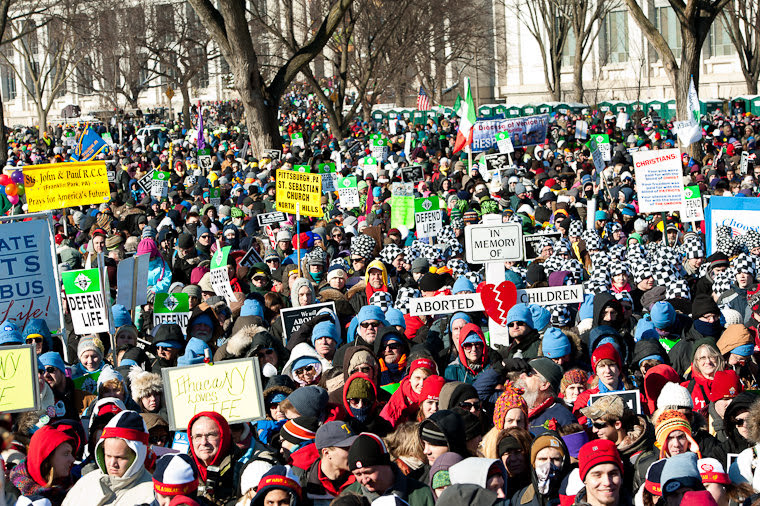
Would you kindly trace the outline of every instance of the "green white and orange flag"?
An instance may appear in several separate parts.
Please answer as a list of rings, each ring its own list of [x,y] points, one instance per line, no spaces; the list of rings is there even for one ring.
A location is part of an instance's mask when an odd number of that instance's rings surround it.
[[[456,113],[460,118],[460,120],[453,153],[456,153],[470,146],[473,141],[473,130],[476,119],[476,114],[470,86],[470,79],[465,77],[465,99],[460,102],[460,106]]]

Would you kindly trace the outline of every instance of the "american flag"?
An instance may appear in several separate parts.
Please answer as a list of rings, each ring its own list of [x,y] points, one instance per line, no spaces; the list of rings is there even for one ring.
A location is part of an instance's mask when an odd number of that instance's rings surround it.
[[[430,104],[430,100],[421,85],[420,87],[417,99],[417,110],[422,111],[428,111],[431,109]]]

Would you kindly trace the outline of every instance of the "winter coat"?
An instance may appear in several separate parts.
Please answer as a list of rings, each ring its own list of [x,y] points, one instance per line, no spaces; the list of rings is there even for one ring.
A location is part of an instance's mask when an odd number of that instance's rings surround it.
[[[460,330],[459,339],[459,346],[458,357],[447,366],[444,375],[445,379],[449,381],[459,381],[470,384],[474,382],[477,375],[490,366],[488,359],[488,352],[489,348],[480,327],[472,323],[468,323]],[[467,338],[473,334],[478,337],[483,344],[483,352],[479,369],[473,371],[466,358],[462,344]]]
[[[635,473],[635,465],[638,459],[646,452],[654,449],[655,435],[654,427],[644,416],[638,415],[638,419],[636,424],[626,435],[622,442],[616,445],[623,461],[624,469],[623,477],[625,490],[633,490],[633,484]]]
[[[395,464],[391,464],[394,474],[395,480],[393,485],[390,489],[385,491],[382,496],[395,495],[411,506],[434,506],[435,502],[429,487],[415,480],[409,478],[404,475]],[[358,482],[356,482],[344,489],[341,495],[357,494],[366,498],[371,502],[382,495],[375,492],[370,492]]]
[[[356,372],[347,379],[343,387],[342,405],[347,415],[345,419],[356,433],[369,432],[376,434],[383,438],[393,431],[393,425],[387,420],[380,415],[381,407],[377,400],[378,394],[378,389],[376,384],[372,381],[370,377],[360,372]],[[350,404],[348,400],[348,391],[352,383],[358,379],[363,379],[367,381],[372,385],[373,391],[374,401],[369,409],[365,420],[361,421],[355,417],[351,410]]]
[[[213,412],[200,412],[193,417],[188,424],[188,434],[196,420],[202,416],[210,418],[216,423],[221,435],[218,452],[213,461],[207,465],[200,460],[194,453],[194,448],[191,444],[191,456],[197,465],[199,473],[199,485],[198,494],[216,506],[234,504],[239,496],[239,477],[240,469],[238,465],[240,453],[237,447],[232,441],[232,435],[227,421],[220,414]],[[214,477],[213,491],[209,469],[210,465],[219,468],[218,475]]]
[[[172,271],[169,264],[168,264],[159,256],[151,259],[148,268],[148,289],[149,293],[167,293],[172,281]]]
[[[299,343],[292,351],[290,357],[282,370],[282,374],[291,377],[294,381],[298,381],[295,377],[292,367],[295,361],[304,357],[310,357],[318,360],[322,368],[322,375],[326,371],[332,368],[332,364],[318,354],[314,348],[309,343]]]

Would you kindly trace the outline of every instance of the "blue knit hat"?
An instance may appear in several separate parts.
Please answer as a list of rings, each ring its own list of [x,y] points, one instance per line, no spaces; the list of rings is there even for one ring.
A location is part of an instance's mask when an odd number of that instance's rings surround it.
[[[27,338],[42,337],[44,341],[50,349],[52,346],[52,337],[47,324],[44,319],[35,318],[29,320],[22,334],[23,339],[26,340]]]
[[[456,280],[453,286],[452,291],[453,294],[457,294],[464,291],[475,292],[475,289],[471,281],[464,276],[459,276]]]
[[[748,357],[752,355],[754,351],[754,346],[751,342],[747,344],[741,345],[731,350],[730,353],[733,354],[744,357]]]
[[[533,320],[534,327],[539,330],[543,329],[549,325],[551,318],[551,312],[544,307],[536,304],[529,304],[529,308],[531,312]]]
[[[64,362],[61,356],[58,352],[53,352],[51,351],[40,355],[39,360],[44,367],[50,366],[55,367],[61,371],[61,372],[65,373],[66,367]]]
[[[521,276],[516,272],[508,269],[505,273],[505,280],[513,283],[517,289],[525,289],[525,284]]]
[[[368,320],[375,320],[379,321],[385,325],[387,325],[387,322],[385,318],[385,315],[380,307],[373,305],[368,304],[362,307],[357,315],[357,320],[358,324]]]
[[[246,299],[243,304],[241,308],[240,315],[241,317],[250,316],[258,316],[263,319],[264,317],[264,312],[262,307],[259,301],[255,299]]]
[[[185,349],[185,353],[177,359],[177,366],[183,366],[199,364],[204,362],[206,348],[210,351],[210,348],[207,343],[197,338],[193,337],[188,340]]]
[[[314,385],[300,387],[293,391],[287,398],[301,416],[310,416],[315,418],[322,419],[323,411],[328,402],[328,392],[324,389]]]
[[[520,303],[513,306],[509,311],[507,315],[507,325],[513,322],[523,322],[527,324],[531,329],[535,328],[534,325],[532,314],[528,306],[524,303]]]
[[[394,326],[400,326],[406,329],[406,322],[404,318],[404,314],[400,310],[393,308],[389,308],[385,314],[386,319],[389,325]]]
[[[602,221],[607,219],[607,215],[605,211],[601,210],[597,210],[595,214],[595,221]]]
[[[467,322],[468,323],[473,323],[471,317],[467,314],[463,312],[456,312],[451,318],[449,322],[449,331],[451,331],[453,323],[456,320],[461,319]]]
[[[207,234],[211,234],[211,233],[210,229],[202,225],[201,225],[197,227],[196,233],[196,237],[199,239],[202,235]]]
[[[687,452],[669,457],[666,461],[662,471],[660,482],[662,486],[663,495],[671,494],[683,487],[691,487],[700,490],[704,488],[698,466],[698,455],[692,452]]]
[[[133,324],[131,316],[129,311],[124,305],[119,304],[112,306],[112,312],[114,320],[114,326],[117,328],[121,327],[125,325],[131,325]]]
[[[20,345],[25,343],[24,339],[13,321],[7,320],[0,324],[0,345]]]
[[[659,335],[656,331],[654,323],[646,316],[639,320],[636,326],[634,340],[636,342],[643,340],[655,339],[659,339]]]
[[[321,321],[315,325],[312,332],[311,341],[312,345],[314,345],[317,339],[324,337],[329,338],[336,342],[336,346],[340,346],[342,343],[340,333],[334,323],[330,321]]]
[[[674,308],[668,301],[659,301],[654,304],[651,309],[650,312],[652,322],[657,329],[665,329],[671,326],[676,321],[676,313]]]
[[[147,227],[144,227],[141,235],[141,239],[150,238],[156,238],[157,232],[154,228],[150,226],[145,226]]]
[[[589,319],[593,318],[593,308],[594,294],[587,294],[584,298],[584,302],[580,306],[578,316],[581,321],[585,319]]]
[[[551,327],[545,331],[542,343],[543,356],[554,359],[558,359],[571,353],[572,349],[569,339],[559,328]]]

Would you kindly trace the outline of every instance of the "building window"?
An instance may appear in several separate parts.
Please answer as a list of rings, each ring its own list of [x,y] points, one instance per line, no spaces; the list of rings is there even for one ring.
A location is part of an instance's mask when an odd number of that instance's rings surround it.
[[[680,24],[675,13],[671,7],[655,7],[655,25],[667,43],[673,53],[676,57],[680,56],[682,43],[680,28]]]
[[[709,33],[709,44],[710,56],[729,56],[735,54],[735,48],[730,38],[728,31],[725,26],[722,18],[714,20]]]
[[[628,16],[627,11],[616,11],[608,14],[604,19],[601,34],[601,44],[602,60],[603,64],[616,63],[628,62],[629,56],[628,29]]]
[[[561,57],[561,65],[564,67],[571,67],[574,65],[575,53],[575,49],[576,39],[573,28],[569,27],[568,33]]]
[[[0,76],[2,92],[2,100],[7,101],[14,100],[17,95],[16,88],[15,71],[8,65],[4,64],[0,66]]]

